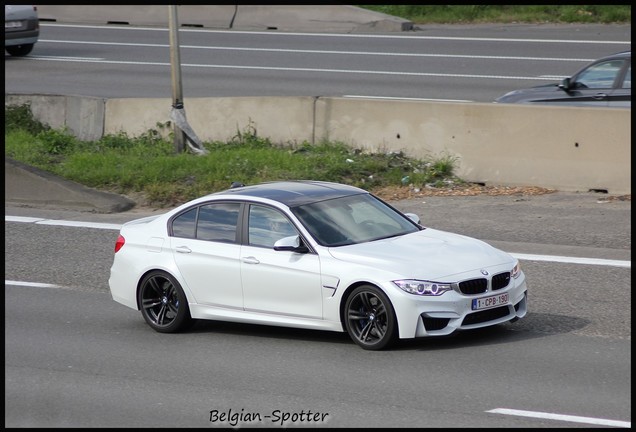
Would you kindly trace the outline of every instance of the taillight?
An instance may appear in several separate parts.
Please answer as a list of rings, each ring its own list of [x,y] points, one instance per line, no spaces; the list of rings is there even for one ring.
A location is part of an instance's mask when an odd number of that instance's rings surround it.
[[[116,242],[114,252],[116,253],[122,248],[125,243],[125,238],[120,234]]]

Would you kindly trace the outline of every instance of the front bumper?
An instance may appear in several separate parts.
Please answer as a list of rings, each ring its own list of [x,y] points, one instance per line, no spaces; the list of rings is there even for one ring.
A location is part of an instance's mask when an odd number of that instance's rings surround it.
[[[486,327],[525,317],[528,311],[528,290],[524,273],[516,279],[512,279],[508,286],[501,290],[491,291],[476,295],[465,295],[454,291],[450,291],[438,297],[421,297],[405,293],[393,300],[397,315],[399,328],[399,337],[403,339],[432,336],[445,336],[460,330],[466,330]],[[472,299],[486,297],[508,293],[508,303],[480,310],[472,310]]]

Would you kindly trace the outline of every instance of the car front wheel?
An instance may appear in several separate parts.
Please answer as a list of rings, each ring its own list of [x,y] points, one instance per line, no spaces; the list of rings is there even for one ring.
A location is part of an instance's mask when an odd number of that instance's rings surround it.
[[[154,330],[164,333],[172,333],[184,330],[189,327],[192,323],[187,300],[183,291],[179,283],[171,276],[161,271],[155,271],[146,275],[141,282],[138,294],[138,302],[140,306],[143,318]]]
[[[34,46],[34,44],[25,44],[23,45],[5,46],[5,49],[10,55],[15,56],[25,56],[31,52]]]
[[[388,347],[394,343],[397,336],[397,325],[394,310],[387,296],[377,287],[370,285],[364,285],[355,289],[348,298],[345,305],[345,325],[348,333],[354,342],[364,349],[369,350],[380,350]]]

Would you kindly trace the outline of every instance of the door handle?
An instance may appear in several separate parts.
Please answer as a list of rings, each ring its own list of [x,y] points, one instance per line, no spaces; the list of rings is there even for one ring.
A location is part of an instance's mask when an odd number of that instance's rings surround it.
[[[250,257],[246,257],[242,258],[243,263],[250,264],[259,264],[260,262],[259,260],[252,256],[248,256]]]
[[[175,249],[177,253],[191,253],[192,251],[189,247],[185,246],[177,246]]]
[[[591,97],[594,99],[597,100],[602,100],[607,99],[608,95],[605,93],[598,93]]]

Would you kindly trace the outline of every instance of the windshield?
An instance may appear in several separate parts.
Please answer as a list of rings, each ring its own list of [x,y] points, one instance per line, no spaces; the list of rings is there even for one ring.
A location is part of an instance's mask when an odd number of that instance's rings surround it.
[[[398,236],[418,231],[420,227],[408,218],[371,194],[358,194],[299,206],[291,209],[319,244],[330,247],[356,244],[385,238]]]

